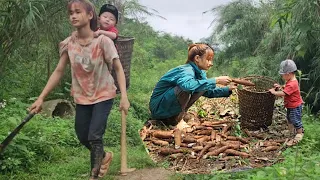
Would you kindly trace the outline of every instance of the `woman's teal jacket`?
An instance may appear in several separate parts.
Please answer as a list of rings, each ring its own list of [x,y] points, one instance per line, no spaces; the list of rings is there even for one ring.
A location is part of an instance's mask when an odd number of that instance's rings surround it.
[[[206,74],[204,70],[200,70],[196,64],[192,62],[184,64],[170,70],[162,77],[156,85],[151,96],[149,104],[149,108],[153,119],[163,119],[167,118],[172,117],[179,114],[182,110],[179,103],[177,98],[174,92],[174,88],[177,86],[181,88],[182,90],[191,94],[198,92],[205,92],[203,96],[210,98],[219,97],[226,97],[230,96],[231,92],[228,87],[216,87],[216,82],[214,78],[210,79],[207,79]]]

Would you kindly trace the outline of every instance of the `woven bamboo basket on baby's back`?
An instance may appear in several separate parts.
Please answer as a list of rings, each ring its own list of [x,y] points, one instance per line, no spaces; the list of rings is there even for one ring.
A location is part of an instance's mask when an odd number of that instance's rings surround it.
[[[128,89],[130,85],[130,72],[132,53],[133,51],[134,39],[133,37],[129,37],[119,36],[116,42],[116,44],[120,60],[124,70],[126,82],[126,88]],[[117,93],[121,92],[120,91],[115,71],[114,72],[113,70],[112,75],[115,81],[115,84],[117,88]]]
[[[272,120],[275,100],[275,96],[268,91],[271,87],[272,88],[275,82],[273,79],[267,77],[259,76],[249,76],[242,79],[248,80],[256,84],[255,86],[249,87],[245,87],[238,91],[239,103],[239,112],[241,116],[240,120],[241,124],[241,128],[245,129],[254,130],[258,130],[261,128],[266,128],[272,124]]]

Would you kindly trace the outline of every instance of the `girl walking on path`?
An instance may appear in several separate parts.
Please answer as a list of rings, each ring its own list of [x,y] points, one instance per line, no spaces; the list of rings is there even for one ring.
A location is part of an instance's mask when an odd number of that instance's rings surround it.
[[[126,114],[130,105],[127,96],[124,71],[120,62],[118,54],[113,42],[110,38],[102,35],[95,37],[94,32],[97,28],[97,16],[93,5],[87,0],[71,0],[68,4],[69,19],[72,25],[78,31],[59,44],[60,58],[59,62],[57,66],[39,97],[30,107],[30,113],[38,113],[41,109],[44,99],[58,84],[63,75],[65,69],[68,63],[71,65],[72,87],[71,94],[74,98],[76,105],[75,130],[80,143],[90,150],[91,168],[90,179],[96,179],[105,175],[112,160],[112,152],[104,152],[103,145],[103,137],[107,123],[107,119],[113,104],[113,100],[116,96],[116,87],[114,84],[114,80],[110,72],[114,67],[119,84],[121,95],[120,106],[120,110],[124,110]]]

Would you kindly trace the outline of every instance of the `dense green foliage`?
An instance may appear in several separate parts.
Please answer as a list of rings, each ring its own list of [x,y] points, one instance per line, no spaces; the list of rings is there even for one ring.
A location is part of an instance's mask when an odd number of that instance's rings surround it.
[[[67,179],[87,179],[81,175],[88,173],[89,164],[88,151],[77,141],[73,128],[73,119],[47,118],[38,115],[27,124],[15,139],[7,148],[0,160],[0,179]],[[175,175],[170,179],[257,179],[261,180],[268,179],[316,179],[320,174],[320,169],[319,164],[320,158],[319,154],[320,146],[318,138],[320,127],[319,120],[312,117],[306,114],[303,119],[305,130],[305,135],[304,139],[298,146],[287,149],[284,153],[284,161],[271,167],[255,169],[254,170],[237,173],[221,173],[210,175]],[[148,156],[137,133],[138,129],[143,125],[141,119],[135,118],[134,114],[139,113],[135,109],[131,109],[127,119],[128,123],[128,133],[129,154],[128,158],[130,166],[138,168],[152,167],[156,166]],[[26,114],[25,109],[28,105],[16,99],[11,99],[6,102],[5,108],[1,108],[0,115],[0,119],[6,119],[6,121],[0,121],[0,139],[3,139],[11,129],[13,129]],[[104,179],[110,179],[117,174],[120,164],[119,165],[120,114],[115,108],[111,113],[106,134],[104,138],[107,149],[111,150],[116,153],[115,160],[111,167],[110,174]]]
[[[297,62],[298,69],[302,71],[301,82],[301,88],[304,99],[315,114],[320,110],[320,80],[319,76],[320,60],[319,51],[320,41],[319,37],[320,7],[319,1],[315,0],[289,0],[269,1],[237,0],[229,4],[214,8],[210,12],[218,14],[220,18],[215,22],[218,24],[210,39],[213,42],[219,41],[226,46],[216,59],[216,64],[225,66],[231,71],[231,75],[235,76],[253,74],[264,75],[272,77],[280,82],[282,82],[278,72],[280,61],[290,58]]]

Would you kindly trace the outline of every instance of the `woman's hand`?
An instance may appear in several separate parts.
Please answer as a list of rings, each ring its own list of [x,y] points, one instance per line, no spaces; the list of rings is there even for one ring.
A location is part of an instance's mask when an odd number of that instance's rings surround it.
[[[275,88],[271,88],[270,90],[269,88],[269,92],[273,94],[275,94],[276,91]]]
[[[128,113],[128,110],[130,106],[130,104],[128,100],[129,99],[125,97],[121,97],[120,104],[120,108],[119,106],[121,112],[123,110],[127,116]]]
[[[99,33],[102,31],[98,30],[94,32],[94,37],[100,37],[98,36],[102,33]]]
[[[38,98],[31,106],[28,110],[29,110],[29,113],[34,114],[36,114],[40,112],[42,108],[43,100],[42,98]]]
[[[216,83],[219,84],[224,85],[225,86],[229,84],[232,80],[229,76],[221,76],[214,78],[216,79]]]
[[[228,86],[230,91],[231,91],[237,88],[237,84],[232,83]]]

